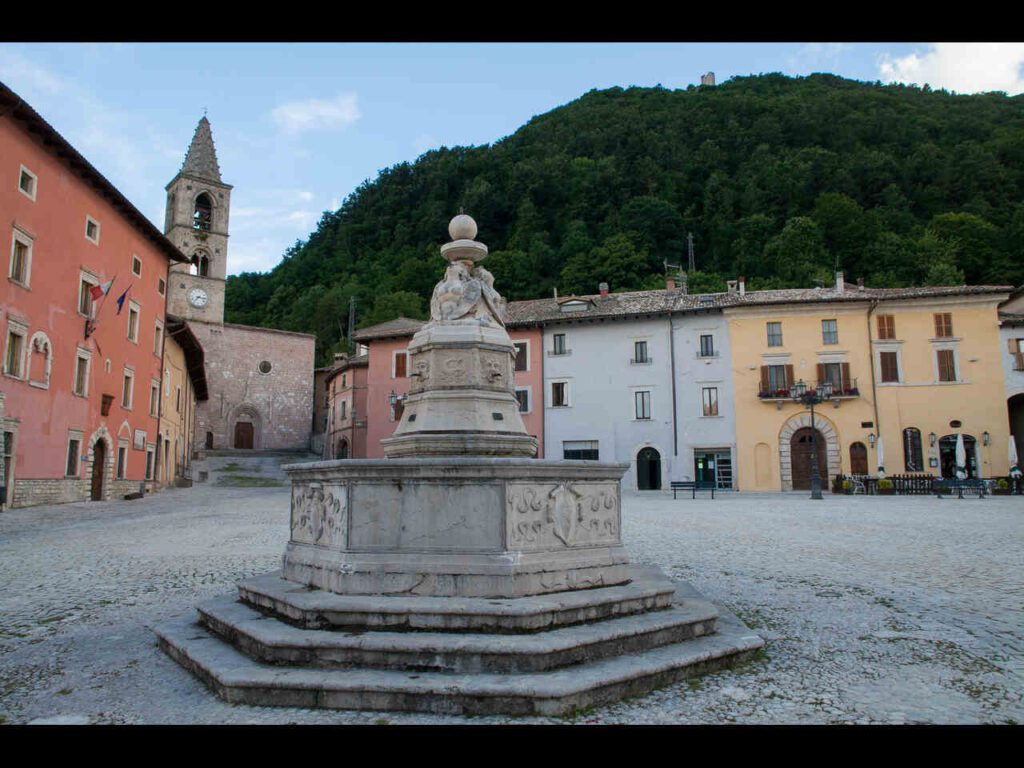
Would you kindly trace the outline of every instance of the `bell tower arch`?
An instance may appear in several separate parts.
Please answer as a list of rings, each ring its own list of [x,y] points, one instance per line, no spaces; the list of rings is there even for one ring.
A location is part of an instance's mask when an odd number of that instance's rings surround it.
[[[175,264],[171,268],[168,296],[168,312],[188,320],[222,324],[224,320],[224,305],[231,186],[222,182],[209,121],[204,115],[199,121],[181,169],[166,187],[167,197],[165,223],[165,234],[191,261],[186,264]]]

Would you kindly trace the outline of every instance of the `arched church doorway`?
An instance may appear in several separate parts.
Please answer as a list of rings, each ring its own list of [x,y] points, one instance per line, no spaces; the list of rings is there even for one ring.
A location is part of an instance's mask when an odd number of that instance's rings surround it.
[[[659,452],[655,449],[650,447],[645,447],[637,454],[637,481],[639,490],[661,490],[661,461]]]
[[[254,444],[254,436],[253,423],[240,421],[235,424],[234,441],[234,448],[239,449],[252,449]]]
[[[817,460],[819,477],[823,480],[823,486],[827,488],[828,468],[826,460],[826,442],[820,431],[807,427],[796,430],[791,439],[790,448],[792,475],[792,489],[797,490],[811,490],[812,456],[816,447]]]
[[[103,491],[106,456],[106,446],[104,441],[101,439],[95,442],[93,450],[93,459],[91,485],[91,495],[90,497],[92,501],[99,501],[103,499]]]

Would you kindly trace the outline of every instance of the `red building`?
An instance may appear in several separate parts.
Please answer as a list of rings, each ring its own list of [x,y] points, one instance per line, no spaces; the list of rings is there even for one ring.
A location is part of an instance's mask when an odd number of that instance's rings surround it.
[[[17,95],[0,83],[0,219],[9,243],[6,278],[0,288],[0,342],[4,361],[0,381],[0,420],[3,424],[2,478],[8,507],[115,497],[140,490],[153,472],[158,424],[169,263],[186,260],[170,241],[54,129]]]

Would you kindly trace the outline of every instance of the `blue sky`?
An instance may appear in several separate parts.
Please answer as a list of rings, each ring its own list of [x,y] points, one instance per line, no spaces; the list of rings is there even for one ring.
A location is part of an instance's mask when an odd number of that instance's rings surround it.
[[[0,44],[0,79],[30,103],[158,226],[163,227],[164,187],[177,172],[204,107],[211,122],[223,179],[233,185],[229,273],[270,269],[292,243],[309,235],[324,210],[334,210],[363,180],[375,178],[379,171],[436,147],[491,143],[513,132],[526,121],[597,88],[634,85],[685,88],[710,69],[721,82],[733,76],[777,71],[792,75],[826,71],[854,79],[911,82],[962,92],[1002,90],[1012,94],[1024,92],[1024,44],[679,43],[509,44],[230,44]]]

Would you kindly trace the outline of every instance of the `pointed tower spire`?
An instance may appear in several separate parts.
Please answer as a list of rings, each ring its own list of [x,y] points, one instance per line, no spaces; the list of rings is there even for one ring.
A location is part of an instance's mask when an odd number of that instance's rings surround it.
[[[205,114],[199,121],[182,167],[181,172],[193,175],[200,178],[221,183],[221,178],[213,141],[211,127]]]

